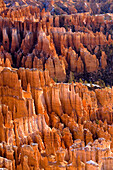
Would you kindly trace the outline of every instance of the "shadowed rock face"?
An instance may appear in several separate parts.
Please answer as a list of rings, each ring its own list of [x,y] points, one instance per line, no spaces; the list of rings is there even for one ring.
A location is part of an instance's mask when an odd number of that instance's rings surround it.
[[[32,7],[29,6],[24,9],[19,8],[20,12],[15,9],[15,11],[10,11],[6,14],[7,18],[0,18],[0,23],[1,27],[0,30],[1,38],[0,36],[1,45],[0,49],[1,53],[2,67],[5,63],[6,58],[9,58],[10,62],[8,65],[19,68],[19,67],[43,69],[42,70],[48,69],[51,78],[56,79],[61,82],[62,81],[68,81],[69,77],[70,71],[77,75],[83,74],[84,79],[88,79],[87,77],[88,73],[92,73],[96,76],[99,71],[104,75],[100,75],[105,81],[105,75],[102,71],[106,72],[106,70],[112,68],[112,62],[108,63],[108,59],[112,58],[106,55],[107,50],[105,49],[109,48],[112,43],[112,35],[109,33],[112,28],[112,21],[105,21],[103,16],[92,16],[80,14],[59,16],[54,17],[48,12],[44,12],[44,9],[41,13],[37,8],[33,10]],[[29,17],[24,13],[28,10]],[[68,23],[68,31],[67,32],[65,28]],[[73,32],[69,29],[73,26],[74,29]],[[97,26],[100,32],[96,32]],[[57,25],[56,24],[56,19],[58,21]],[[34,13],[32,16],[32,9]],[[93,77],[94,81],[97,79]],[[69,20],[71,21],[69,26]],[[61,18],[63,19],[61,23]],[[60,27],[56,27],[58,25]],[[23,15],[20,14],[23,13]]]
[[[112,13],[113,11],[113,7],[112,0],[85,0],[87,1],[81,0],[75,0],[67,1],[55,0],[57,1],[49,0],[42,0],[38,1],[32,0],[5,0],[4,2],[8,5],[6,6],[11,6],[15,7],[31,5],[34,6],[39,6],[41,10],[42,9],[44,8],[49,11],[50,11],[54,14],[58,14],[56,15],[63,14],[73,14],[79,12],[90,12],[91,14],[108,13]]]
[[[113,15],[111,14],[98,15],[104,12],[106,6],[106,12],[112,12],[112,2],[104,1],[65,1],[37,1],[31,0],[6,1],[0,1],[0,168],[5,168],[9,170],[92,170],[111,170],[113,166],[113,86],[103,88],[95,84],[82,83],[73,81],[76,76],[76,79],[82,78],[94,81],[101,78],[111,85],[113,77],[112,72],[113,35],[112,30],[113,23],[112,19]],[[55,14],[65,14],[63,15],[52,15]],[[96,13],[97,15],[90,15]]]

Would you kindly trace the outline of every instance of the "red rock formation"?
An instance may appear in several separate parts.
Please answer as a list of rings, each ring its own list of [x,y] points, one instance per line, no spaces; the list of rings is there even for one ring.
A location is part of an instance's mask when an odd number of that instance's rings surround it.
[[[86,70],[88,72],[93,72],[98,70],[99,66],[99,62],[95,55],[91,55],[87,50],[88,49],[82,48],[80,50],[80,55],[83,60],[85,64]]]
[[[1,129],[0,142],[4,141],[7,143],[4,145],[6,158],[12,161],[10,166],[14,166],[13,162],[15,159],[17,169],[27,167],[28,169],[32,166],[36,168],[43,167],[43,168],[58,167],[62,164],[62,166],[68,169],[75,167],[87,167],[89,168],[96,165],[96,166],[100,167],[99,161],[101,161],[101,167],[107,166],[105,160],[103,163],[102,158],[112,156],[112,153],[110,149],[111,144],[110,140],[112,136],[112,125],[108,125],[107,122],[103,123],[100,120],[97,125],[95,122],[87,121],[93,118],[93,120],[98,119],[101,112],[100,108],[103,106],[104,109],[111,99],[112,90],[106,89],[93,91],[89,91],[87,87],[79,83],[74,84],[70,85],[59,84],[55,84],[48,80],[49,76],[47,71],[43,74],[37,70],[33,70],[25,69],[20,68],[19,70],[13,69],[14,70],[3,68],[0,74],[1,79],[0,83],[1,93],[0,101],[6,105],[1,105],[0,114],[2,120],[0,125]],[[72,147],[74,150],[74,156],[72,153],[72,158],[70,150]],[[103,101],[102,96],[106,91],[107,100],[105,96]],[[16,146],[10,149],[6,149],[12,144]],[[95,116],[93,116],[98,109],[98,113],[95,118]],[[99,139],[94,141],[96,134]],[[56,158],[51,156],[56,154],[54,153],[58,154]],[[97,98],[100,103],[101,101],[101,107],[97,102]],[[27,86],[27,91],[22,90]],[[21,79],[22,83],[21,85],[18,76]],[[47,125],[51,125],[53,127],[52,129]],[[3,147],[1,147],[1,153],[4,153],[2,150]],[[90,160],[94,161],[93,166]],[[3,163],[2,167],[7,167]],[[15,157],[13,157],[13,153],[15,153]],[[0,155],[4,158],[4,154]],[[111,112],[108,112],[109,117]],[[18,157],[17,150],[20,156]],[[59,149],[62,147],[64,150]],[[38,115],[35,114],[35,110],[36,112]],[[19,83],[17,87],[17,82]],[[77,139],[75,142],[73,140]],[[106,120],[109,121],[109,118]],[[69,149],[69,152],[66,150]],[[56,163],[54,163],[56,159]]]
[[[9,51],[9,38],[7,33],[7,29],[5,27],[3,30],[3,44],[6,51]]]
[[[75,79],[80,77],[84,78],[91,77],[92,82],[94,78],[105,75],[107,70],[112,74],[112,37],[112,28],[113,22],[109,18],[113,14],[99,15],[89,15],[102,12],[103,7],[109,2],[102,3],[95,2],[91,0],[87,2],[77,1],[68,1],[64,2],[60,1],[47,1],[45,5],[46,9],[43,9],[44,5],[43,1],[25,0],[13,2],[13,0],[5,4],[2,0],[0,3],[0,133],[0,168],[23,170],[43,170],[41,169],[50,170],[67,170],[104,169],[110,169],[113,164],[113,124],[113,88],[102,88],[98,85],[85,83],[75,83]],[[75,13],[82,10],[88,13]],[[112,10],[112,2],[109,3],[110,10]],[[61,13],[66,15],[53,15],[55,12],[59,14]],[[72,83],[63,83],[69,81],[69,75]],[[12,9],[10,5],[14,6]]]
[[[107,57],[105,53],[106,52],[102,52],[101,61],[101,66],[104,70],[106,68],[107,64]]]
[[[18,38],[17,31],[16,29],[12,29],[12,38],[11,51],[12,53],[16,51],[17,50],[19,46],[19,42]]]

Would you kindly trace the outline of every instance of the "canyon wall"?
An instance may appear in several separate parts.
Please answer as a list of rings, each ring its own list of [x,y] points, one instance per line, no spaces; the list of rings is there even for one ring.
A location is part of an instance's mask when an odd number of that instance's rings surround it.
[[[112,13],[108,14],[107,12],[112,12],[113,6],[111,0],[104,3],[100,0],[79,1],[45,1],[36,1],[32,0],[12,1],[7,0],[5,1],[0,1],[0,169],[17,170],[107,170],[111,170],[113,166],[113,86],[113,61],[112,57],[113,51],[113,35],[112,30],[113,26]],[[98,84],[93,84],[96,80]]]
[[[50,169],[90,169],[91,167],[95,169],[110,169],[113,163],[112,152],[113,142],[112,144],[113,138],[112,127],[113,89],[106,88],[104,89],[89,90],[88,87],[80,83],[65,84],[61,83],[55,83],[50,77],[48,71],[43,72],[36,69],[29,69],[21,68],[17,69],[6,67],[7,68],[1,67],[0,76],[0,115],[1,119],[0,124],[1,131],[0,138],[0,144],[1,168],[16,169]]]

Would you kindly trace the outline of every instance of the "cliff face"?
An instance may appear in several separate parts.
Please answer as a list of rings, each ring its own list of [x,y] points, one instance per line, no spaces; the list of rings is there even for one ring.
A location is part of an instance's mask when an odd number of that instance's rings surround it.
[[[112,40],[109,33],[112,28],[112,21],[110,22],[104,20],[104,16],[92,16],[80,14],[59,16],[54,17],[48,12],[42,11],[41,13],[37,8],[32,11],[33,9],[28,6],[25,9],[21,7],[19,12],[17,12],[17,9],[8,12],[5,19],[0,18],[0,34],[1,36],[0,41],[2,45],[0,48],[1,54],[2,66],[9,66],[30,68],[35,68],[43,70],[48,69],[51,78],[56,79],[60,82],[68,81],[69,71],[73,72],[75,76],[82,74],[83,76],[86,75],[85,80],[88,74],[92,73],[94,74],[100,71],[103,74],[102,70],[105,70],[112,67],[112,62],[110,65],[108,62],[109,58],[106,54],[106,48],[112,44]],[[6,57],[10,60],[5,64]],[[28,10],[28,16],[26,15],[25,10]],[[23,16],[19,15],[23,12]],[[95,29],[98,28],[99,32]],[[66,30],[68,26],[68,31]],[[70,29],[73,28],[73,30]]]
[[[6,5],[3,0],[1,0],[0,3],[0,13],[4,11],[5,9],[6,11]]]
[[[99,15],[99,13],[103,13],[106,6],[106,12],[112,11],[112,2],[107,0],[104,4],[101,0],[75,1],[46,1],[24,0],[10,1],[0,1],[0,168],[5,168],[9,170],[92,170],[110,170],[113,165],[113,112],[113,101],[112,72],[113,68],[112,64],[113,44],[113,39],[112,26],[113,28],[112,14],[105,14]],[[110,87],[103,88],[99,85],[94,84],[90,81],[99,81],[104,87],[105,85],[101,78],[106,80],[105,84],[109,83]],[[81,81],[87,78],[90,84]],[[74,80],[81,78],[79,83]],[[64,15],[52,15],[61,13]],[[89,15],[95,13],[98,15]],[[81,11],[84,13],[76,13]]]
[[[111,13],[113,12],[113,5],[111,0],[107,0],[103,2],[103,0],[95,0],[97,1],[91,0],[86,0],[84,3],[84,0],[78,0],[72,1],[74,0],[68,1],[63,1],[59,0],[55,1],[51,0],[45,0],[47,1],[40,0],[40,3],[39,1],[31,0],[15,0],[8,0],[4,2],[9,6],[17,7],[24,6],[24,7],[28,5],[33,6],[35,8],[37,6],[41,7],[39,8],[41,9],[45,8],[46,10],[51,11],[52,14],[58,14],[56,15],[65,14],[74,14],[78,12],[78,13],[85,12],[93,14]],[[1,4],[3,3],[2,1]]]
[[[0,124],[1,131],[0,138],[1,161],[3,162],[1,166],[10,169],[29,169],[32,167],[36,169],[49,169],[53,168],[53,169],[61,167],[67,169],[97,167],[100,169],[109,168],[112,164],[112,123],[113,93],[113,89],[98,89],[94,91],[89,91],[87,87],[81,83],[63,84],[56,84],[49,76],[49,72],[47,71],[43,72],[36,69],[26,69],[22,68],[18,69],[5,68],[1,67],[0,78],[0,115],[1,119]],[[106,163],[109,161],[109,165]],[[4,157],[6,158],[4,162]]]

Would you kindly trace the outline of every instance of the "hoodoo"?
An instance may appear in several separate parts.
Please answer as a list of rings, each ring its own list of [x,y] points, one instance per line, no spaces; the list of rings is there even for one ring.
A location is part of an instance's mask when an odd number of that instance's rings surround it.
[[[90,0],[62,0],[42,0],[38,1],[34,0],[0,0],[0,169],[13,170],[104,170],[109,170],[113,169],[113,30],[113,2],[108,0],[98,0],[94,1]]]

